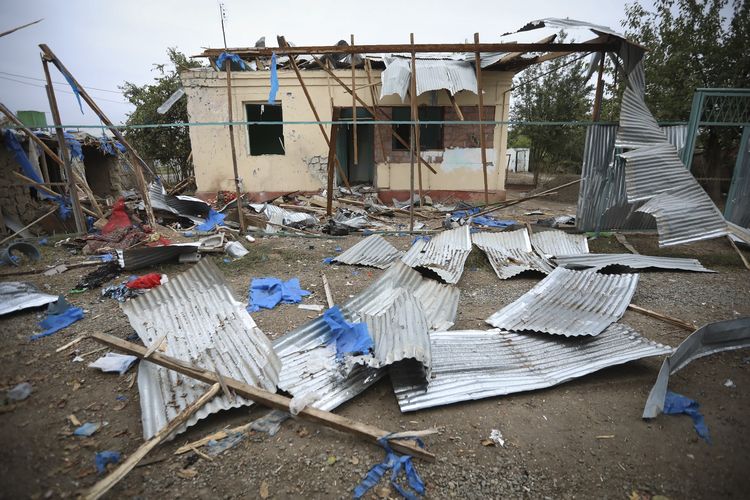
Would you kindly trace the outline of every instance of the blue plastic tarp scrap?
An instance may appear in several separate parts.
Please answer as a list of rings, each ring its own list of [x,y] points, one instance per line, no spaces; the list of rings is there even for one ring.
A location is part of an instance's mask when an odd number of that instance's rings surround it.
[[[355,489],[353,496],[356,499],[362,498],[369,490],[379,482],[388,470],[391,470],[390,482],[394,489],[405,498],[408,500],[415,500],[424,495],[425,489],[424,483],[417,471],[412,462],[412,457],[408,455],[399,455],[392,450],[388,443],[388,435],[378,441],[383,446],[386,451],[386,456],[383,462],[377,464],[370,469],[365,477]],[[398,479],[403,469],[409,489],[399,484]],[[418,444],[423,447],[422,441],[417,440]]]
[[[200,231],[209,231],[213,230],[217,226],[224,225],[225,214],[218,212],[211,208],[209,212],[208,216],[205,222],[196,226],[195,230]]]
[[[84,114],[79,90],[73,79],[69,77],[67,73],[63,72],[63,75],[70,86],[78,102],[81,113]]]
[[[47,317],[39,323],[39,326],[45,330],[41,333],[29,337],[33,341],[51,335],[83,318],[85,314],[81,308],[71,306],[61,295],[57,302],[53,303],[48,306]]]
[[[365,354],[373,349],[373,341],[369,333],[366,323],[349,323],[344,317],[338,306],[334,306],[323,313],[323,319],[331,330],[333,334],[334,341],[336,345],[336,357],[341,358],[346,355]]]
[[[682,414],[686,414],[692,418],[694,427],[697,434],[708,443],[711,443],[708,429],[705,423],[704,417],[699,410],[699,403],[682,395],[668,391],[666,394],[663,413],[671,415]]]
[[[64,132],[64,138],[70,149],[71,157],[74,159],[79,159],[83,161],[84,157],[81,144],[74,136],[67,132]]]
[[[472,219],[473,224],[489,227],[506,228],[515,225],[517,221],[511,220],[506,220],[496,219],[492,217],[486,216],[477,216]]]
[[[226,60],[230,60],[240,66],[243,71],[247,69],[244,61],[240,57],[239,55],[227,52],[222,52],[216,60],[217,69],[221,70],[225,70],[225,64]]]
[[[268,101],[269,104],[274,104],[276,99],[276,95],[279,87],[279,83],[277,73],[277,60],[275,52],[272,55],[270,69],[270,89]]]
[[[120,452],[116,451],[106,450],[108,451],[97,452],[95,456],[95,463],[98,474],[102,474],[107,471],[106,466],[109,464],[115,464],[119,462],[121,458]]]
[[[301,289],[300,283],[298,278],[294,278],[284,281],[277,278],[269,277],[267,278],[254,278],[251,283],[249,295],[250,301],[246,311],[251,312],[255,312],[263,308],[268,309],[272,309],[280,303],[300,303],[303,297],[311,294],[311,292],[306,290]]]

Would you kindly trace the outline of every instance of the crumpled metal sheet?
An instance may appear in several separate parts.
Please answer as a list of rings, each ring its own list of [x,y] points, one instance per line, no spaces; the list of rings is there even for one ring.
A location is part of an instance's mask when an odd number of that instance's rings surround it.
[[[735,319],[708,324],[695,331],[677,347],[672,355],[664,360],[655,383],[650,392],[645,405],[642,418],[648,419],[657,417],[663,410],[670,375],[675,373],[691,362],[704,356],[724,351],[745,348],[750,348],[750,317],[744,317]]]
[[[599,270],[611,266],[620,266],[635,269],[658,268],[658,269],[677,270],[695,272],[716,272],[702,266],[698,259],[651,256],[627,253],[617,254],[595,254],[573,255],[561,255],[553,259],[558,266],[570,269],[586,269]]]
[[[534,331],[567,336],[596,336],[622,317],[635,291],[639,276],[635,274],[621,274],[605,275],[591,271],[575,271],[558,267],[529,291],[514,302],[495,313],[485,321],[493,326],[511,331]]]
[[[152,266],[178,258],[181,255],[195,253],[200,247],[200,243],[184,243],[149,247],[145,246],[117,251],[118,264],[122,269],[130,271]]]
[[[530,238],[532,247],[539,255],[549,259],[556,256],[563,255],[576,255],[589,253],[588,241],[585,234],[575,234],[553,229],[533,233]]]
[[[391,244],[380,235],[374,234],[362,240],[337,256],[333,260],[340,263],[351,265],[360,265],[386,269],[391,263],[400,258],[403,253]]]
[[[652,215],[656,220],[660,246],[683,244],[728,235],[728,230],[724,217],[707,194],[681,161],[676,147],[668,142],[666,134],[659,127],[645,103],[645,77],[643,62],[639,61],[628,74],[628,85],[623,96],[616,146],[630,150],[620,155],[625,161],[625,181],[628,202],[647,201],[637,211]]]
[[[467,90],[477,94],[477,83],[475,71],[470,63],[466,61],[435,59],[421,59],[416,59],[416,69],[417,73],[416,88],[417,95],[436,90],[446,89],[453,95],[461,91]],[[382,86],[380,99],[392,94],[398,94],[403,102],[409,89],[411,76],[411,59],[399,57],[384,57],[386,68],[381,75]]]
[[[413,386],[394,379],[395,394],[402,412],[409,412],[448,404],[546,388],[569,381],[608,367],[647,357],[669,354],[672,348],[644,338],[627,325],[617,323],[610,326],[598,336],[567,339],[536,334],[523,334],[499,330],[482,331],[478,330],[437,332],[431,334],[433,372],[427,388]]]
[[[209,204],[197,198],[186,196],[174,196],[168,194],[161,183],[157,182],[152,182],[149,186],[149,195],[151,204],[153,209],[166,211],[189,219],[193,222],[197,224],[205,222],[211,208]]]
[[[454,284],[458,282],[463,272],[465,262],[472,248],[469,226],[468,224],[454,229],[443,231],[428,241],[421,239],[417,240],[401,259],[405,264],[413,268],[433,273],[447,283]]]
[[[272,224],[266,224],[265,233],[275,233],[282,229],[279,225],[284,225],[292,227],[308,227],[313,226],[318,223],[318,219],[310,214],[299,212],[290,211],[270,203],[250,204],[249,206],[259,213],[263,213]]]
[[[278,387],[298,397],[312,392],[319,396],[312,406],[330,411],[360,393],[385,375],[388,369],[364,364],[344,366],[336,362],[332,335],[323,318],[319,317],[274,341],[274,348],[283,363]],[[360,320],[363,312],[374,311],[392,295],[404,291],[418,300],[406,304],[408,314],[419,314],[412,309],[417,303],[421,306],[429,330],[448,329],[453,323],[457,312],[459,296],[458,288],[440,283],[426,278],[402,263],[397,261],[366,289],[341,307],[341,311],[350,322]],[[421,332],[405,332],[414,340],[398,339],[399,344],[404,347],[397,347],[394,340],[392,353],[387,355],[394,359],[405,359],[409,352],[417,352],[421,343]],[[371,331],[372,338],[378,338],[389,333],[381,331]],[[423,374],[417,373],[417,378],[422,378]]]
[[[157,343],[159,352],[274,393],[282,365],[270,342],[247,312],[244,303],[236,300],[217,267],[206,258],[188,270],[141,296],[126,302],[121,307],[139,337],[148,348]],[[207,384],[143,360],[139,365],[138,379],[144,439],[151,437],[207,390]],[[238,397],[232,402],[223,394],[214,398],[196,412],[178,432],[182,431],[209,415],[225,409],[251,405],[252,401]]]
[[[536,254],[533,250],[527,230],[523,228],[515,231],[493,232],[477,232],[472,235],[472,242],[480,248],[486,255],[497,275],[501,279],[507,279],[526,271],[537,271],[548,275],[554,268],[546,259]]]
[[[40,307],[57,301],[59,296],[42,293],[32,284],[25,282],[0,282],[0,316],[13,312],[36,307]]]

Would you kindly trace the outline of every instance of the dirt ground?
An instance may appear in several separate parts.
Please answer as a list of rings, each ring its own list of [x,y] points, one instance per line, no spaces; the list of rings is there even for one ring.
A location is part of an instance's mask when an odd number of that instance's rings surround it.
[[[688,416],[661,416],[649,423],[639,418],[649,390],[655,379],[662,359],[652,358],[614,367],[550,389],[401,414],[387,378],[334,411],[342,415],[392,431],[437,428],[441,431],[425,440],[437,463],[414,462],[425,481],[429,498],[628,498],[634,491],[673,498],[746,498],[750,480],[747,473],[750,463],[750,352],[740,350],[701,358],[671,378],[670,389],[699,401],[713,440],[712,446],[697,437]],[[35,274],[12,279],[32,282],[45,291],[62,294],[86,311],[85,319],[49,337],[31,343],[28,339],[44,314],[40,310],[22,312],[0,318],[0,393],[25,380],[33,384],[33,393],[26,401],[0,407],[0,498],[50,498],[75,496],[99,480],[93,462],[95,451],[117,450],[128,456],[142,443],[139,400],[134,369],[122,376],[87,368],[87,364],[107,351],[88,339],[61,353],[54,350],[83,334],[98,331],[126,338],[133,332],[116,301],[100,297],[100,289],[72,295],[69,291],[86,270],[76,269],[50,278]],[[177,447],[228,426],[242,425],[266,412],[260,407],[223,412],[206,419],[155,450],[110,493],[110,497],[256,498],[267,495],[271,498],[347,498],[371,466],[383,460],[382,450],[359,439],[299,420],[286,422],[276,437],[254,432],[233,448],[210,461],[193,454],[173,455]],[[655,235],[628,235],[628,240],[643,254],[695,257],[718,273],[643,272],[633,303],[699,324],[750,315],[750,276],[725,239],[659,250]],[[319,272],[325,270],[336,300],[342,302],[367,287],[382,271],[374,269],[324,265],[322,259],[359,241],[360,235],[338,239],[273,237],[246,244],[251,253],[231,264],[213,256],[239,299],[245,299],[252,277],[299,278],[303,287],[314,292],[304,303],[326,303]],[[529,274],[500,282],[484,257],[475,247],[459,283],[461,298],[455,329],[485,329],[484,319],[530,289],[542,276]],[[288,304],[253,314],[260,328],[273,339],[317,315]],[[677,347],[689,332],[628,310],[622,320],[650,339]],[[498,215],[511,218],[538,207],[552,214],[575,213],[569,204],[542,201],[513,207]],[[108,423],[90,438],[73,437],[69,414],[83,421]],[[589,241],[593,251],[626,252],[612,236]],[[44,246],[44,264],[69,261],[74,258],[63,250]],[[504,448],[481,445],[493,429],[499,429],[507,441]],[[140,272],[160,271],[174,277],[188,266],[172,264]],[[368,497],[397,497],[384,480]],[[409,236],[387,236],[388,240],[404,250],[412,242]],[[190,465],[198,474],[187,479],[180,471]],[[86,362],[72,362],[78,353]],[[724,386],[730,378],[735,387]]]

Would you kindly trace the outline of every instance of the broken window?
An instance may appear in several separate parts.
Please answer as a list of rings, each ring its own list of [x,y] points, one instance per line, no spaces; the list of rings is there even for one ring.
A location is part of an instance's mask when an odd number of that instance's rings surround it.
[[[270,154],[281,155],[285,155],[283,126],[280,122],[276,124],[248,124],[248,129],[250,152],[251,156],[256,156]],[[246,104],[247,122],[279,122],[283,121],[282,107],[281,104],[276,105],[266,104]]]
[[[422,106],[418,108],[418,116],[420,123],[420,150],[438,150],[443,149],[443,124],[427,124],[423,122],[443,121],[444,117],[444,108],[439,106]],[[411,111],[409,107],[392,107],[392,121],[406,121],[411,120]],[[410,140],[410,125],[406,124],[393,124],[393,130],[405,140],[408,145]],[[394,138],[392,142],[392,150],[410,150]]]

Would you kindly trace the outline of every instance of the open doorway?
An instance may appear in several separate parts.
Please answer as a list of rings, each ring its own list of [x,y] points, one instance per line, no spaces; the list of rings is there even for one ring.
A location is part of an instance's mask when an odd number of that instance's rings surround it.
[[[375,181],[374,144],[374,125],[372,116],[365,108],[356,108],[357,116],[357,159],[354,158],[354,136],[353,125],[339,125],[338,131],[336,151],[339,161],[347,176],[350,184],[368,184],[373,185]],[[352,108],[340,108],[340,120],[352,120]]]

